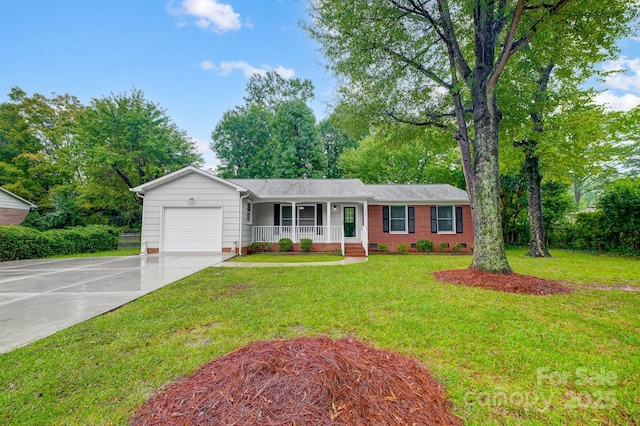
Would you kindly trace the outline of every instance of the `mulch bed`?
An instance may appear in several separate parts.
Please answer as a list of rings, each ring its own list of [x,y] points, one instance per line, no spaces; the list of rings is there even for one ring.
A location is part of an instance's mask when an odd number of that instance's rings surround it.
[[[140,409],[132,421],[131,425],[286,425],[291,426],[314,425],[462,425],[461,420],[451,412],[452,406],[443,385],[436,381],[422,365],[415,360],[396,353],[375,349],[353,339],[333,340],[326,337],[256,342],[208,363],[190,376],[171,384],[153,396]]]
[[[479,287],[491,290],[514,293],[533,295],[548,295],[573,293],[573,289],[569,288],[559,281],[552,280],[514,273],[508,274],[498,274],[486,272],[471,268],[433,272],[436,280],[443,282],[474,287]]]

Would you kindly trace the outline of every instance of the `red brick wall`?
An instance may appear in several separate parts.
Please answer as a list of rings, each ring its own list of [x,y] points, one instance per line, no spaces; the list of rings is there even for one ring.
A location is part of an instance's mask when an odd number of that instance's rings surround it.
[[[334,253],[338,250],[341,250],[341,243],[317,243],[313,242],[311,248],[311,252],[318,253]],[[301,248],[299,243],[293,243],[293,252],[302,252]],[[273,243],[272,247],[271,252],[279,252],[279,247],[278,243]],[[243,247],[242,254],[248,254],[248,247]]]
[[[25,218],[28,214],[30,210],[17,209],[5,208],[0,208],[0,225],[19,225]]]
[[[397,243],[405,243],[410,247],[419,240],[425,239],[434,242],[434,252],[439,252],[439,243],[449,243],[449,248],[445,249],[445,252],[452,252],[452,247],[457,243],[466,243],[468,247],[461,252],[470,252],[473,245],[473,231],[470,206],[466,205],[462,206],[463,218],[463,233],[449,234],[443,234],[431,233],[430,210],[430,205],[414,205],[415,225],[415,233],[399,234],[383,233],[382,212],[382,205],[368,205],[368,222],[369,244],[375,243],[378,244],[383,243],[387,244],[389,252],[397,252]],[[417,249],[410,249],[410,251],[417,252]],[[378,251],[375,249],[369,249],[373,252]]]

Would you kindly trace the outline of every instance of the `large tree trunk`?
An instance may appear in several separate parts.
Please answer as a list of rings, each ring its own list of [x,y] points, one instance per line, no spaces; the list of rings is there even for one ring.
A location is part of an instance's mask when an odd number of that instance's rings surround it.
[[[547,249],[545,231],[543,223],[541,196],[541,183],[542,177],[539,170],[539,159],[537,155],[532,155],[527,151],[525,159],[525,171],[527,179],[528,191],[528,214],[530,234],[530,250],[527,255],[533,257],[552,257]]]
[[[474,249],[471,267],[485,271],[496,273],[511,273],[512,270],[507,260],[504,245],[504,237],[501,224],[500,187],[498,153],[498,126],[499,120],[494,93],[487,93],[486,86],[481,84],[475,90],[482,92],[475,95],[473,111],[475,135],[474,139],[473,190],[474,195],[471,206],[474,218]]]
[[[533,140],[528,140],[523,143],[525,154],[525,163],[524,167],[528,186],[528,212],[530,235],[530,250],[527,256],[536,257],[552,257],[547,249],[544,225],[543,220],[541,198],[541,182],[542,178],[539,168],[539,157],[536,151],[537,141]],[[540,77],[537,82],[538,88],[536,95],[536,103],[534,103],[534,110],[530,115],[533,122],[533,129],[535,133],[540,134],[543,132],[543,122],[541,114],[535,108],[536,104],[543,101],[546,96],[549,80],[555,64],[552,63],[540,69]]]

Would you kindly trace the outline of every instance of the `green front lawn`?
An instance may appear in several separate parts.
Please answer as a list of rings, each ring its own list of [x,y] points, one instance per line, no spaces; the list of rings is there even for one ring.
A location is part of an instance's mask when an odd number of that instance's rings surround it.
[[[368,262],[354,265],[287,268],[210,268],[155,292],[110,313],[78,325],[20,349],[0,356],[0,419],[8,424],[43,425],[126,424],[137,407],[162,385],[193,372],[198,366],[252,341],[308,335],[353,336],[379,348],[394,350],[424,361],[438,380],[446,385],[457,414],[469,425],[506,424],[630,424],[640,416],[640,292],[585,289],[585,284],[640,286],[640,260],[557,252],[554,259],[524,259],[522,251],[510,251],[509,258],[516,272],[578,282],[575,294],[547,297],[517,295],[434,282],[431,271],[467,267],[470,256],[371,256]]]

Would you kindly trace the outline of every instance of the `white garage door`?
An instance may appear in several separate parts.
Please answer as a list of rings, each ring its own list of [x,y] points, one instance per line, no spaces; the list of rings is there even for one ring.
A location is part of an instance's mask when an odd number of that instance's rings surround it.
[[[217,252],[222,251],[222,208],[207,208],[193,207],[191,208],[164,208],[164,215],[163,242],[163,252]]]

